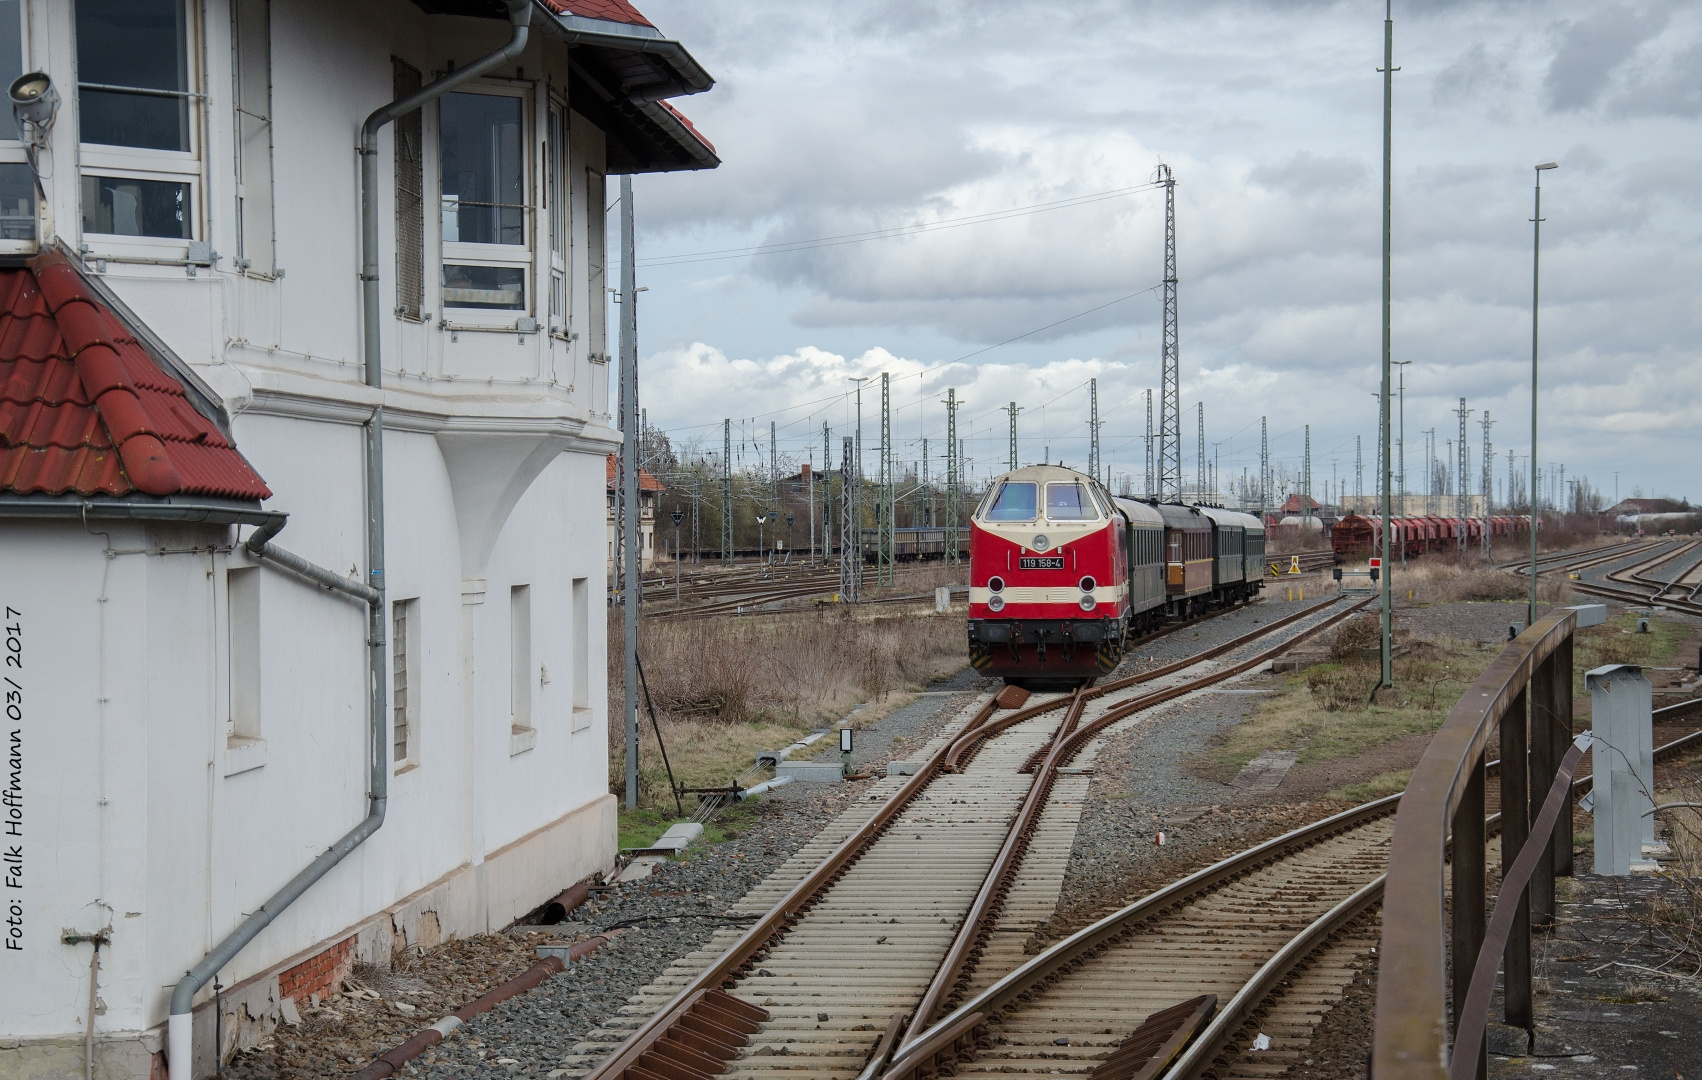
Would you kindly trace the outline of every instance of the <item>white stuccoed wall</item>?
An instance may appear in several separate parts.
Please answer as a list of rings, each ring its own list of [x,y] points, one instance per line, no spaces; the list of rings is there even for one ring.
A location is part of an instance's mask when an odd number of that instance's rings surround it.
[[[419,766],[392,775],[386,825],[277,920],[224,971],[227,1035],[252,1043],[275,1008],[276,970],[356,933],[362,958],[380,961],[416,934],[427,910],[447,936],[498,927],[614,859],[614,809],[607,787],[604,457],[618,442],[609,428],[604,295],[588,264],[588,239],[603,232],[603,207],[587,200],[585,169],[603,170],[604,135],[574,113],[568,174],[574,178],[569,284],[572,343],[540,335],[445,333],[438,329],[435,111],[425,118],[428,324],[393,318],[391,132],[380,138],[388,596],[419,599]],[[250,563],[226,527],[109,527],[111,544],[77,525],[0,520],[0,601],[26,613],[29,699],[24,730],[27,877],[23,950],[0,953],[0,1076],[81,1076],[90,946],[60,944],[61,931],[112,930],[101,960],[98,1076],[147,1076],[176,978],[365,812],[364,609],[267,566],[261,571],[263,766],[228,776],[225,570]],[[106,281],[226,401],[236,441],[292,517],[276,543],[336,571],[363,570],[361,426],[377,398],[360,377],[356,131],[365,114],[390,99],[392,53],[433,74],[476,58],[506,40],[505,24],[425,15],[412,3],[274,0],[272,39],[279,280],[234,275],[227,5],[199,3],[208,94],[204,234],[223,258],[216,270],[109,265]],[[550,678],[534,682],[534,747],[510,753],[509,589],[531,586],[534,661]],[[66,87],[74,80],[71,4],[29,0],[29,61]],[[51,189],[60,236],[77,246],[76,94],[63,90]],[[573,732],[573,578],[587,579],[590,724]],[[528,79],[565,86],[564,50],[537,37],[521,62]],[[212,1016],[197,1013],[198,1071],[211,1071]],[[543,214],[533,250],[546,251]]]

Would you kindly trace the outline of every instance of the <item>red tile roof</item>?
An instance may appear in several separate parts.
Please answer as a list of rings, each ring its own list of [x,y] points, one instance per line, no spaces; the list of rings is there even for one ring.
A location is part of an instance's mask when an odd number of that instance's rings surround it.
[[[712,152],[715,152],[714,145],[699,131],[688,117],[666,100],[658,102],[671,114],[697,139]]]
[[[653,475],[640,468],[639,485],[641,491],[666,491],[666,486]],[[617,475],[617,458],[615,454],[608,454],[606,458],[606,487],[612,490],[615,486]]]
[[[30,261],[29,268],[0,269],[0,493],[31,495],[195,495],[258,501],[272,495],[265,483],[215,425],[197,411],[180,383],[160,369],[115,313],[97,299],[72,261],[59,252],[48,252]]]
[[[545,0],[546,5],[558,13],[644,26],[654,26],[626,0]]]

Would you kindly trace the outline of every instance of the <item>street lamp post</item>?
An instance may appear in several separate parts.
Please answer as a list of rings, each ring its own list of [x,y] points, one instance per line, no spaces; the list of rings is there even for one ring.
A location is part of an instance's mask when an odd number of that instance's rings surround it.
[[[1536,511],[1538,422],[1538,308],[1540,271],[1540,226],[1542,221],[1540,180],[1542,171],[1558,168],[1556,162],[1535,165],[1533,232],[1532,346],[1531,351],[1532,384],[1531,389],[1531,513],[1530,528],[1529,605],[1527,626],[1533,625],[1537,617],[1538,572],[1537,567],[1538,542],[1537,537],[1538,516]]]

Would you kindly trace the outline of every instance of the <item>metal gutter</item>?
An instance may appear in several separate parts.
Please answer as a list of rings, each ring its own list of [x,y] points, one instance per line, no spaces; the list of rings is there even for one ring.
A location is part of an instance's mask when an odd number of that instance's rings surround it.
[[[205,500],[149,499],[145,497],[96,499],[79,496],[27,496],[0,493],[0,518],[31,519],[123,520],[190,523],[267,525],[275,521],[280,523],[288,517],[285,511],[263,509],[252,503],[211,499]]]
[[[247,549],[314,581],[367,602],[369,611],[366,639],[370,774],[367,816],[246,918],[183,976],[173,990],[168,1027],[169,1080],[194,1080],[192,1002],[197,991],[282,912],[381,826],[387,809],[388,755],[388,678],[384,564],[383,409],[380,398],[364,428],[368,581],[364,586],[272,546],[269,539],[282,529],[286,519],[278,517],[249,536]],[[520,57],[528,42],[533,0],[505,0],[512,31],[508,44],[483,58],[371,113],[362,126],[360,148],[363,356],[366,385],[382,390],[381,331],[379,272],[377,134],[385,125],[418,109],[459,86]],[[222,1056],[222,1047],[214,1046],[215,1061]]]
[[[657,83],[621,86],[621,92],[634,104],[654,102],[665,98],[706,92],[714,85],[714,80],[679,41],[663,37],[655,27],[555,13],[539,0],[533,0],[535,10],[544,16],[542,31],[545,35],[571,46],[578,45],[605,48],[659,57],[674,71],[676,78]]]

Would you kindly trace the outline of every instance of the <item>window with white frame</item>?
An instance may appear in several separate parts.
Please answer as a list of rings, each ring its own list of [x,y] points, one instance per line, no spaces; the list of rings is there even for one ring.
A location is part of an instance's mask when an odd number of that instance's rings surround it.
[[[22,142],[18,124],[9,110],[0,110],[0,196],[0,250],[16,250],[29,247],[36,237],[35,187]],[[0,0],[0,78],[8,86],[24,72],[23,4],[20,0]]]
[[[568,200],[566,196],[565,172],[567,156],[565,109],[553,100],[549,103],[546,139],[546,169],[544,201],[549,223],[549,291],[548,330],[554,334],[564,334],[567,329],[567,251],[569,244]]]
[[[244,740],[258,740],[261,736],[261,649],[260,626],[260,570],[256,567],[235,567],[228,570],[226,576],[227,611],[227,649],[229,692],[229,707],[227,725],[227,742],[231,744]]]
[[[511,587],[510,623],[511,669],[511,730],[516,733],[532,729],[533,671],[532,628],[529,585],[516,585]]]
[[[419,635],[418,598],[393,601],[392,608],[392,664],[393,760],[398,770],[419,762]]]
[[[444,95],[439,102],[440,176],[443,308],[452,310],[524,313],[532,309],[528,281],[531,241],[528,150],[528,96],[523,89],[488,88]]]
[[[84,233],[178,241],[194,239],[199,217],[201,102],[193,59],[197,52],[185,0],[76,0],[82,219]]]
[[[273,129],[271,111],[270,0],[233,0],[233,103],[236,133],[237,205],[237,269],[264,275],[273,274],[275,267],[275,227],[273,203]]]

